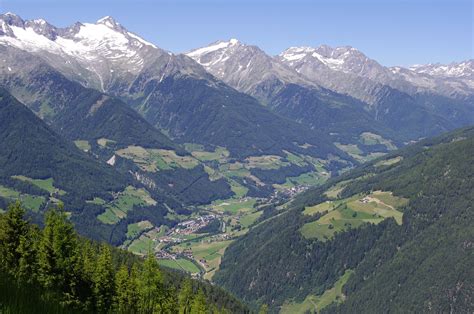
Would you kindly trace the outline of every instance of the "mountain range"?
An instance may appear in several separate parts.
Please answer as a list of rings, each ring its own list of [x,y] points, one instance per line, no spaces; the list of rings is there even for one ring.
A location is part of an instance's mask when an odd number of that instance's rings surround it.
[[[153,251],[163,265],[210,280],[234,293],[255,310],[267,304],[271,313],[401,311],[404,300],[409,300],[413,312],[472,310],[472,281],[452,278],[470,270],[471,243],[472,159],[474,112],[474,61],[386,68],[354,47],[290,47],[274,57],[253,45],[234,39],[218,41],[182,54],[171,53],[140,37],[109,16],[92,23],[77,23],[61,29],[42,19],[26,20],[12,13],[0,14],[0,210],[19,199],[33,222],[42,224],[43,214],[53,207],[64,206],[67,216],[81,235],[121,247],[141,256]],[[447,260],[458,268],[448,270],[442,260]],[[420,286],[428,287],[422,294]]]

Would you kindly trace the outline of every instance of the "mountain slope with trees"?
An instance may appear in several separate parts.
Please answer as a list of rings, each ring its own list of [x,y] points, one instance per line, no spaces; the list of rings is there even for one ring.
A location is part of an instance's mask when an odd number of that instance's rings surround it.
[[[245,300],[254,304],[268,303],[275,312],[285,302],[301,303],[308,295],[319,296],[332,287],[339,278],[348,270],[354,271],[342,289],[346,299],[340,306],[332,305],[324,310],[348,313],[370,311],[380,312],[410,309],[414,311],[440,311],[470,312],[473,308],[472,297],[473,277],[472,243],[474,168],[474,128],[466,128],[434,139],[422,141],[362,166],[301,195],[285,210],[273,209],[273,218],[255,227],[247,234],[230,245],[214,280]],[[323,211],[310,215],[300,213],[304,210],[327,201],[336,202],[360,195],[359,200],[375,191],[389,191],[410,201],[400,209],[404,215],[401,224],[390,218],[376,224],[364,224],[336,232],[333,237],[323,241],[304,237],[300,230],[304,225],[317,221],[329,212]]]

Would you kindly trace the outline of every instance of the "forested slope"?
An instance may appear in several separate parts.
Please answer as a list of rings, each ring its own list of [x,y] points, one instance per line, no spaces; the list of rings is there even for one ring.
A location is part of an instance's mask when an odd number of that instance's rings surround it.
[[[249,302],[270,304],[275,311],[285,302],[301,302],[309,295],[323,295],[348,269],[354,272],[342,289],[347,299],[340,307],[330,306],[327,310],[353,313],[368,311],[376,312],[409,310],[416,311],[472,311],[473,263],[472,235],[474,194],[474,128],[467,128],[430,140],[426,140],[369,163],[302,195],[286,210],[273,209],[274,218],[256,227],[246,235],[229,246],[223,259],[220,270],[214,277],[216,281]],[[321,210],[311,215],[300,213],[304,208],[306,212],[318,204],[343,202],[350,205],[349,199],[362,206],[364,198],[373,197],[375,191],[390,191],[395,198],[410,200],[399,208],[403,215],[399,223],[390,217],[376,224],[368,223],[346,225],[330,236],[316,239],[304,235],[303,226],[313,227],[326,216],[344,212],[344,208]],[[338,228],[337,220],[330,220],[334,228]],[[351,219],[362,212],[353,213]]]

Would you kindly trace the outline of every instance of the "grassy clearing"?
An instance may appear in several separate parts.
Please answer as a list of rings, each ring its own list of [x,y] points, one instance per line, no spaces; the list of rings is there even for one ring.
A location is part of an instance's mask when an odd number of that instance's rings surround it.
[[[303,302],[299,303],[286,303],[280,308],[280,313],[295,313],[318,312],[324,308],[334,302],[341,302],[346,298],[342,292],[342,288],[347,282],[349,278],[353,272],[352,270],[347,270],[338,280],[333,287],[325,291],[322,295],[318,296],[312,295],[308,295]]]
[[[227,213],[234,214],[240,213],[243,212],[248,212],[253,210],[253,207],[256,202],[256,199],[252,198],[246,198],[242,199],[232,199],[216,201],[212,204],[212,207],[216,210]]]
[[[380,161],[375,164],[376,167],[389,166],[390,166],[399,162],[403,159],[401,156],[399,156],[385,160]]]
[[[179,259],[172,260],[172,259],[168,260],[164,260],[162,259],[158,261],[160,265],[166,267],[183,271],[193,274],[201,272],[200,271],[199,267],[197,266],[191,261],[187,259],[181,258],[177,258]]]
[[[253,156],[246,158],[245,162],[246,162],[248,168],[273,169],[278,169],[284,166],[288,165],[288,162],[284,162],[280,156],[272,155],[264,155],[262,156]]]
[[[178,156],[175,151],[171,150],[157,149],[146,149],[140,146],[127,146],[129,147],[116,151],[117,155],[131,160],[144,171],[153,172],[161,170],[168,170],[179,167],[189,169],[193,168],[199,164],[199,161],[191,156]]]
[[[146,235],[144,234],[137,239],[133,240],[131,244],[128,247],[128,251],[139,255],[143,255],[147,254],[151,249],[152,252],[155,246],[155,242]]]
[[[361,156],[363,153],[357,145],[353,144],[343,144],[336,142],[335,145],[340,149],[353,156]]]
[[[51,194],[56,193],[60,195],[64,195],[67,193],[64,191],[54,187],[54,182],[53,178],[43,179],[34,179],[24,176],[19,175],[21,176],[12,176],[12,178],[27,182],[36,186],[41,189],[45,190]]]
[[[307,165],[307,163],[304,157],[299,156],[287,151],[283,151],[285,152],[287,156],[286,159],[291,163],[299,166],[303,166]]]
[[[360,162],[366,162],[381,156],[385,155],[387,153],[380,152],[376,152],[370,153],[366,155],[362,152],[358,146],[354,144],[345,144],[335,143],[337,147],[349,154],[352,157]]]
[[[147,220],[136,223],[130,224],[127,227],[127,238],[130,239],[136,238],[138,235],[147,230],[153,228],[153,227],[152,223]]]
[[[105,148],[109,146],[111,146],[117,143],[116,142],[116,141],[105,138],[101,138],[97,140],[97,144],[102,147]]]
[[[247,193],[248,192],[248,188],[240,184],[234,180],[230,179],[228,181],[231,187],[231,189],[235,195],[234,197],[236,198],[240,198],[244,197]]]
[[[88,152],[91,150],[91,146],[87,140],[77,140],[73,142],[76,146],[76,147],[83,151]]]
[[[244,215],[240,218],[240,223],[242,227],[247,228],[253,224],[263,213],[263,211],[259,211],[257,212],[251,213]]]
[[[201,161],[214,161],[214,160],[218,161],[222,163],[225,163],[230,154],[228,150],[226,148],[222,147],[217,147],[214,152],[210,152],[202,150],[197,150],[191,151],[192,156]]]
[[[106,209],[104,213],[100,214],[97,218],[102,222],[106,224],[115,224],[125,217],[127,212],[133,209],[134,206],[152,206],[156,205],[156,201],[152,199],[148,192],[143,189],[137,189],[129,185],[124,191],[119,193],[113,201],[106,205]]]
[[[218,269],[223,255],[225,250],[232,241],[231,240],[221,241],[212,241],[208,239],[204,239],[198,242],[191,242],[177,246],[174,249],[177,251],[181,251],[185,249],[191,249],[191,250],[196,261],[205,269],[206,273],[203,278],[210,280],[214,274]]]
[[[324,193],[327,197],[332,199],[336,199],[338,198],[340,193],[349,182],[351,182],[351,180],[345,180],[347,181],[342,181],[332,186],[326,191]]]
[[[94,197],[93,200],[87,200],[86,202],[91,204],[100,205],[105,205],[106,203],[106,201],[101,198],[98,197]]]
[[[388,150],[394,150],[398,148],[389,140],[385,139],[381,136],[377,134],[369,132],[364,132],[360,134],[360,136],[359,140],[362,144],[367,145],[374,145],[381,144],[386,146]]]
[[[194,143],[184,143],[184,145],[185,149],[189,152],[198,151],[204,151],[205,149],[205,147],[203,145]]]
[[[331,210],[335,208],[338,204],[338,202],[328,201],[325,202],[314,206],[313,206],[305,208],[305,209],[303,212],[304,215],[314,215],[314,214],[322,212]]]
[[[366,196],[357,195],[343,200],[325,202],[305,209],[302,214],[311,215],[321,212],[329,211],[317,220],[306,224],[300,229],[301,234],[306,238],[311,239],[317,239],[324,242],[333,237],[336,232],[347,230],[349,228],[356,228],[365,223],[372,223],[376,224],[392,216],[398,224],[402,224],[403,213],[397,210],[407,204],[408,200],[399,197],[393,196],[391,192],[376,191]]]
[[[0,197],[4,198],[12,202],[19,200],[25,208],[34,212],[38,212],[46,201],[45,197],[41,196],[37,196],[28,194],[24,194],[12,189],[0,185]]]
[[[174,168],[181,167],[187,169],[191,169],[195,167],[199,164],[199,161],[194,158],[191,156],[181,156],[177,155],[175,151],[171,150],[157,149],[150,149],[151,154],[156,154],[165,161],[167,165]]]
[[[250,172],[249,170],[245,168],[243,164],[239,162],[235,162],[235,163],[224,164],[219,166],[219,170],[224,176],[228,178],[235,177],[246,177],[250,176]]]
[[[161,169],[167,170],[172,168],[158,155],[152,155],[149,151],[144,148],[140,146],[128,146],[127,148],[116,151],[117,155],[118,155],[124,158],[132,160],[137,166],[144,171],[155,172]]]
[[[127,250],[131,252],[139,255],[143,255],[147,254],[151,250],[153,252],[159,243],[154,241],[153,239],[157,239],[162,236],[165,235],[168,229],[166,226],[162,226],[159,228],[154,228],[148,231],[142,232],[138,238],[135,237],[130,243],[130,239],[123,244],[128,244]],[[132,232],[135,228],[137,227],[132,227]]]
[[[283,185],[279,185],[285,188],[289,188],[300,185],[315,186],[323,184],[329,177],[329,175],[322,175],[321,173],[315,172],[307,172],[309,173],[304,173],[297,177],[288,177]]]

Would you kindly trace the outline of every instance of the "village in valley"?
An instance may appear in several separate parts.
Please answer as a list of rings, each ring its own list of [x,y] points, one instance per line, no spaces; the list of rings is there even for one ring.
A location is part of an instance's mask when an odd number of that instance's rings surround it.
[[[195,277],[201,277],[205,279],[210,279],[219,266],[221,257],[229,244],[238,237],[242,236],[254,225],[259,222],[259,218],[263,213],[263,208],[267,206],[284,204],[289,199],[306,190],[308,186],[301,185],[277,190],[266,198],[259,198],[245,197],[214,202],[210,205],[197,208],[191,216],[186,217],[172,228],[168,228],[164,226],[154,226],[146,222],[136,224],[139,230],[133,234],[133,238],[124,243],[124,247],[137,254],[144,255],[151,249],[161,265],[190,273]]]

